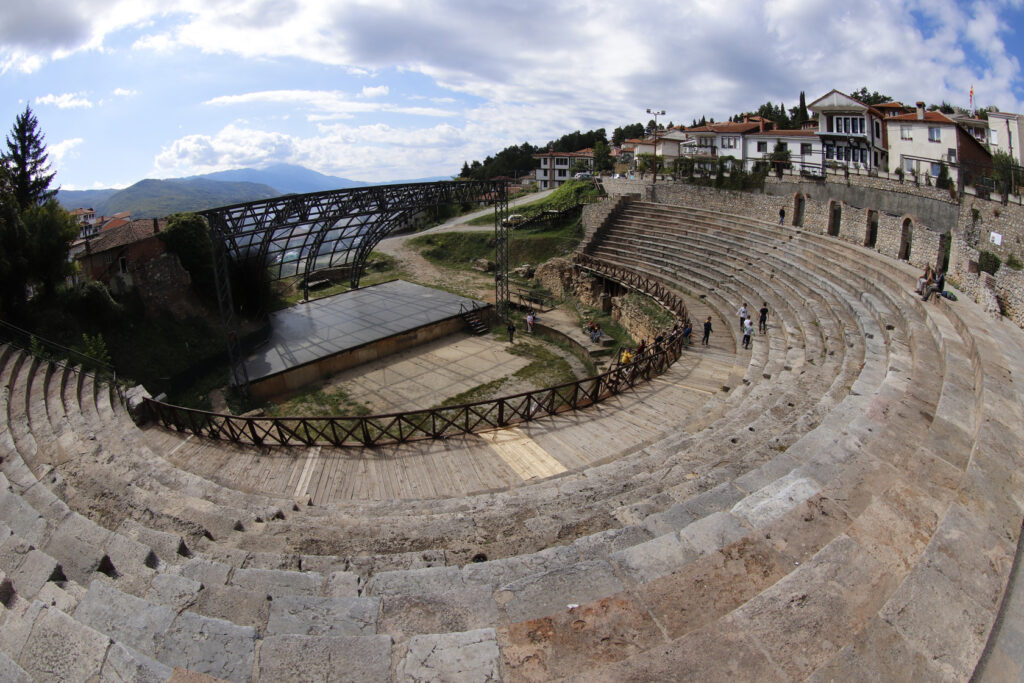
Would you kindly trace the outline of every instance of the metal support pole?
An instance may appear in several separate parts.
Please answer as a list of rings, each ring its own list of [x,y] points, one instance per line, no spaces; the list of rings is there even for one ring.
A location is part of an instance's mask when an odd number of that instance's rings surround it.
[[[501,184],[500,188],[496,188],[497,196],[494,209],[495,229],[495,308],[498,318],[506,323],[510,318],[510,292],[509,288],[510,252],[509,248],[512,235],[512,227],[508,223],[509,207],[507,185]]]

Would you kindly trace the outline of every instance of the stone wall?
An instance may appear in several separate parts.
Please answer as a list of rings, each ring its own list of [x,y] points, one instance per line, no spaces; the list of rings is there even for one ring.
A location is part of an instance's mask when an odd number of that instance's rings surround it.
[[[1024,328],[1024,271],[1013,270],[1006,265],[1011,255],[1024,264],[1024,205],[1006,204],[965,194],[960,204],[947,190],[855,174],[847,178],[838,174],[824,182],[801,180],[787,176],[782,179],[766,178],[765,191],[739,192],[661,180],[653,188],[654,198],[661,203],[706,209],[776,223],[780,209],[786,209],[786,225],[817,234],[831,234],[850,243],[866,246],[888,257],[899,259],[906,229],[910,244],[909,264],[919,268],[941,264],[944,234],[950,242],[949,276],[953,285],[982,305],[993,309],[997,300],[1003,314]],[[610,198],[635,193],[652,202],[651,180],[604,179],[603,184]],[[979,249],[997,254],[1003,263],[993,278],[977,272]],[[877,218],[877,231],[872,246],[868,229],[872,218]],[[839,206],[839,224],[830,226],[833,207]],[[998,246],[989,239],[994,232],[1002,237]],[[798,203],[803,200],[803,219],[798,221]],[[917,211],[894,212],[900,207]]]

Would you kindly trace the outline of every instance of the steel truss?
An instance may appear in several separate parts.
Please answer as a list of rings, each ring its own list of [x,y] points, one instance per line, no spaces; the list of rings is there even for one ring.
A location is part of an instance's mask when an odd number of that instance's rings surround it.
[[[363,187],[280,197],[199,211],[208,221],[213,246],[216,289],[222,320],[228,335],[228,351],[232,385],[247,390],[249,381],[240,352],[229,278],[229,263],[259,263],[265,265],[271,281],[302,275],[306,299],[311,276],[317,271],[332,268],[348,268],[351,287],[358,287],[365,264],[374,247],[388,235],[408,226],[423,211],[431,207],[452,204],[487,204],[495,207],[496,307],[500,314],[507,315],[509,298],[508,283],[508,254],[509,228],[505,225],[508,212],[507,188],[504,182],[470,180]]]

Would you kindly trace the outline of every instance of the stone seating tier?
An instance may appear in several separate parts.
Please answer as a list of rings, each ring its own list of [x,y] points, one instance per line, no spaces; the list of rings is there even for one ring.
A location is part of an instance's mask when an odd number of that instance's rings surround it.
[[[679,225],[698,215],[708,233],[724,233],[752,255],[774,242],[773,255],[751,258],[743,276],[729,277],[729,267],[698,269],[668,282],[697,294],[696,278],[707,278],[707,299],[730,323],[734,296],[770,296],[784,344],[759,344],[737,364],[749,384],[712,402],[719,414],[707,424],[691,419],[617,461],[516,490],[441,502],[446,511],[430,516],[431,501],[413,501],[404,509],[433,523],[504,505],[548,512],[583,502],[609,512],[602,525],[501,559],[452,567],[458,551],[438,542],[432,551],[366,558],[242,550],[239,546],[305,526],[311,531],[340,521],[351,528],[385,510],[384,525],[400,518],[401,504],[287,509],[283,519],[253,520],[268,509],[266,496],[231,497],[230,488],[176,469],[146,445],[151,430],[134,430],[118,406],[102,407],[104,394],[83,377],[62,416],[50,406],[52,370],[6,348],[2,354],[7,422],[0,431],[4,459],[0,519],[7,526],[11,563],[0,566],[0,666],[26,679],[147,676],[164,680],[175,665],[232,680],[276,680],[344,667],[354,680],[441,678],[646,680],[713,673],[738,679],[968,678],[999,607],[1020,524],[1019,494],[1012,482],[1022,398],[1007,379],[1022,364],[1003,355],[1021,349],[1018,330],[989,335],[984,320],[972,306],[923,305],[909,294],[910,270],[835,242],[749,221],[745,228],[709,211],[674,209]],[[130,459],[133,448],[143,453],[128,463],[163,477],[165,487],[122,475],[134,502],[155,505],[193,485],[197,506],[209,489],[212,508],[244,518],[249,526],[182,545],[183,537],[158,527],[163,514],[127,516],[113,529],[92,523],[87,492],[74,488],[91,467],[105,473],[104,461]],[[798,425],[774,426],[794,439],[778,452],[756,435],[772,430],[765,414],[785,411],[779,395],[803,398]],[[116,536],[148,552],[134,563],[113,553],[62,556],[62,538],[82,538],[105,550]],[[72,451],[78,470],[46,461],[60,439],[91,452]],[[689,262],[660,263],[651,256],[634,264],[653,273],[691,272]],[[623,209],[601,240],[613,247],[620,223],[644,205]],[[677,249],[717,248],[693,232]],[[385,571],[389,557],[408,568]],[[620,476],[630,483],[616,487],[605,481]],[[539,524],[538,514],[515,522]]]

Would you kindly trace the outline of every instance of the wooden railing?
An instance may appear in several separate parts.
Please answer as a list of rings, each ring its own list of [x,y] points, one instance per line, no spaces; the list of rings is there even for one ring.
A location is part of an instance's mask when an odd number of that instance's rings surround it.
[[[679,357],[683,345],[680,336],[626,365],[616,365],[603,374],[552,387],[500,398],[455,406],[372,416],[306,417],[244,417],[203,411],[172,405],[149,398],[144,399],[149,417],[166,428],[210,438],[263,446],[313,445],[348,446],[378,446],[425,439],[436,439],[502,428],[593,405],[665,372]],[[587,257],[589,270],[637,289],[655,298],[683,322],[688,319],[682,300],[661,285],[618,267]]]

